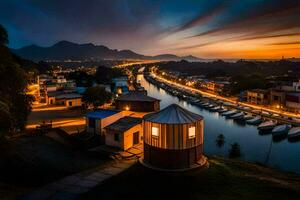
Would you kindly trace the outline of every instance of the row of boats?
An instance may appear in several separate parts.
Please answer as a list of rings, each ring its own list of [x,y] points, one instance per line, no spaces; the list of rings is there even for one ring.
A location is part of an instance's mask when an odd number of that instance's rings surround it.
[[[284,119],[286,118],[276,114],[258,110],[253,110],[249,107],[243,106],[239,106],[234,109],[230,109],[230,107],[234,107],[234,105],[228,102],[224,102],[220,100],[214,100],[212,104],[210,101],[205,101],[204,96],[197,94],[193,93],[189,93],[189,91],[182,91],[181,89],[172,87],[166,84],[159,82],[153,78],[148,76],[147,80],[152,83],[163,89],[173,95],[179,98],[187,101],[193,105],[206,109],[212,112],[217,112],[221,115],[229,119],[231,119],[251,125],[256,125],[261,134],[272,133],[273,137],[284,138],[286,137],[290,140],[300,140],[300,127],[293,127],[289,124],[278,124],[276,120],[267,120],[266,122],[262,116],[267,117],[271,117],[276,119],[281,117]],[[300,119],[288,119],[291,120],[295,120],[300,123]],[[200,97],[203,100],[199,100]]]
[[[208,110],[212,112],[217,112],[221,115],[227,118],[244,122],[247,124],[253,125],[257,125],[257,129],[262,133],[264,134],[268,133],[272,133],[273,137],[280,138],[282,138],[287,137],[289,140],[300,139],[300,127],[292,127],[292,125],[288,124],[278,124],[276,120],[270,120],[264,121],[263,117],[245,112],[246,111],[241,111],[237,109],[229,109],[222,105],[217,105],[202,101],[193,99],[190,103],[197,106]],[[243,110],[247,110],[246,106]]]

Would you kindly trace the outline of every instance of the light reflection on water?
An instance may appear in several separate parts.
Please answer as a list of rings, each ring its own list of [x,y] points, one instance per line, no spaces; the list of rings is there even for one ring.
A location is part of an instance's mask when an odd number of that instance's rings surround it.
[[[142,75],[138,75],[139,80],[141,80],[141,85],[148,91],[148,95],[157,98],[161,100],[160,105],[163,108],[173,103],[178,104],[193,112],[197,113],[203,116],[205,121],[204,134],[205,132],[204,141],[204,149],[206,154],[215,155],[227,156],[231,143],[237,142],[241,147],[242,156],[241,159],[265,164],[266,162],[267,155],[269,151],[272,138],[272,134],[263,135],[259,135],[256,126],[237,123],[233,120],[229,120],[215,112],[210,112],[192,105],[185,101],[181,101],[176,97],[172,96],[162,89],[160,89],[146,81]],[[270,156],[267,164],[287,171],[292,171],[300,173],[300,142],[292,143],[288,142],[286,139],[277,143],[273,142]],[[217,147],[215,140],[219,134],[223,134],[225,137],[225,144],[222,148]]]

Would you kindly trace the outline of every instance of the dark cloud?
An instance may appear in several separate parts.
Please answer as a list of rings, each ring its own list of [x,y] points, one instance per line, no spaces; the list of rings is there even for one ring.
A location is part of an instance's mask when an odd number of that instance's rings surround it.
[[[130,49],[144,53],[156,54],[161,49],[171,49],[176,52],[175,49],[187,51],[194,48],[203,47],[219,42],[230,41],[238,41],[298,36],[300,32],[300,0],[196,0],[174,0],[170,1],[159,0],[35,0],[0,0],[0,22],[8,29],[11,47],[18,47],[34,43],[35,44],[47,46],[61,40],[67,40],[80,43],[85,43],[89,42],[106,45],[112,48],[125,49]],[[169,41],[164,44],[163,40]]]

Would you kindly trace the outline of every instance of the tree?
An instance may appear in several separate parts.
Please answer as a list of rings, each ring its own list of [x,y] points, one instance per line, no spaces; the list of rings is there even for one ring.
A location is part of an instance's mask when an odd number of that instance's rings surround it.
[[[0,93],[1,111],[0,124],[2,132],[7,132],[10,130],[21,130],[25,128],[26,121],[28,116],[31,109],[31,99],[26,95],[27,81],[27,75],[13,55],[5,45],[9,42],[8,41],[7,34],[4,28],[0,24]]]
[[[4,27],[0,24],[0,46],[4,46],[8,44],[8,36],[7,32]]]
[[[117,77],[124,76],[124,74],[122,70],[117,68],[112,68],[101,66],[100,65],[97,69],[95,76],[95,81],[98,83],[106,83],[111,82],[111,79]]]
[[[225,142],[225,136],[222,134],[218,135],[218,136],[216,140],[216,144],[219,148],[220,147],[224,146]]]
[[[96,87],[89,87],[83,95],[83,101],[88,105],[92,104],[94,108],[97,108],[98,106],[102,106],[103,104],[108,103],[110,102],[112,98],[112,94],[106,91],[105,88],[98,86],[94,86]]]
[[[237,158],[241,156],[240,145],[237,143],[235,143],[231,145],[231,149],[229,151],[229,157],[232,158]]]

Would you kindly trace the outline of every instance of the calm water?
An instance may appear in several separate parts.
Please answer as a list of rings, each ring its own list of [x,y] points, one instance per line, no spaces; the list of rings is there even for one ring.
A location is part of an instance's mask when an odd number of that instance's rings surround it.
[[[274,167],[287,171],[291,171],[300,173],[300,142],[291,143],[286,139],[279,142],[272,142],[272,138],[272,134],[263,135],[259,135],[256,126],[238,124],[234,121],[230,119],[226,119],[215,112],[210,112],[192,105],[171,95],[151,84],[144,79],[143,75],[139,75],[137,79],[141,81],[141,85],[148,91],[148,95],[157,98],[161,100],[161,109],[173,103],[178,104],[191,111],[199,114],[203,116],[205,125],[204,132],[204,149],[206,154],[213,155],[228,156],[228,152],[231,144],[237,142],[241,147],[242,159],[250,161],[262,163]],[[223,134],[225,137],[225,145],[221,148],[216,145],[216,139],[219,134]],[[272,143],[271,153],[268,160],[267,157],[271,143]]]

